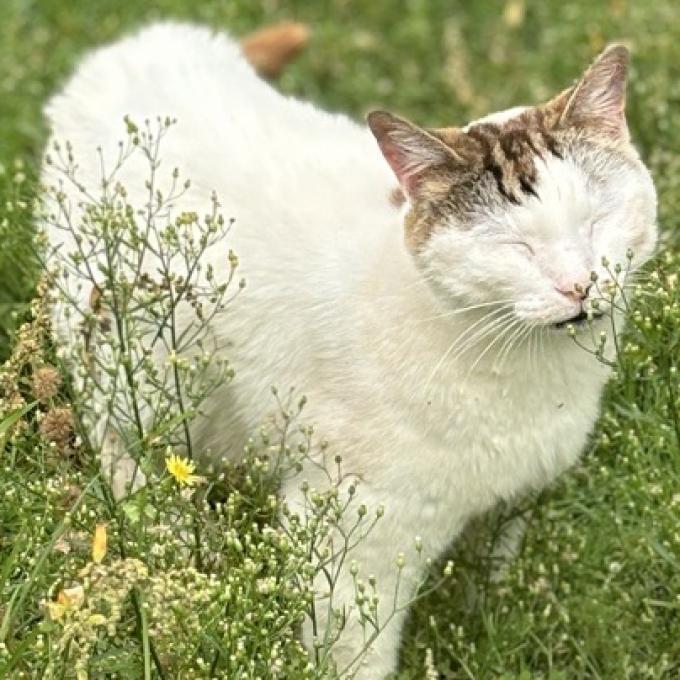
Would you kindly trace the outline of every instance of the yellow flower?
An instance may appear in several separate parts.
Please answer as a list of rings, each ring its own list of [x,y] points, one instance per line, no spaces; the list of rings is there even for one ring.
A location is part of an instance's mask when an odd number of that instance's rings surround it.
[[[175,455],[171,455],[166,458],[166,467],[168,471],[180,485],[192,486],[201,479],[195,473],[195,464],[188,459]]]
[[[107,550],[107,523],[97,523],[92,544],[92,560],[97,563],[101,562],[106,554]]]
[[[74,587],[61,590],[58,594],[56,601],[48,602],[47,607],[51,619],[55,621],[63,617],[69,611],[73,609],[78,609],[84,600],[84,588],[79,585]]]
[[[105,616],[99,613],[95,613],[90,616],[87,621],[88,624],[94,626],[100,626],[106,624],[107,620]]]

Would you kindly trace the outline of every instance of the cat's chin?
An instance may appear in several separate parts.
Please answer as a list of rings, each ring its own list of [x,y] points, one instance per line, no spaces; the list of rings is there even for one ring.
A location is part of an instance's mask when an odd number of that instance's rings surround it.
[[[607,318],[602,312],[593,312],[589,314],[581,310],[580,313],[570,318],[561,321],[550,323],[549,327],[555,331],[564,332],[573,329],[577,332],[581,332],[597,325]]]

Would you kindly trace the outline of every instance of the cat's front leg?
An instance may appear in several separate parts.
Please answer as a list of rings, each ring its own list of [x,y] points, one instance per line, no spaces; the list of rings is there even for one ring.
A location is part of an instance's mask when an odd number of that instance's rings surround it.
[[[511,564],[520,553],[527,527],[531,519],[531,509],[521,508],[501,502],[498,506],[483,515],[469,521],[453,546],[453,556],[456,562],[463,567],[458,573],[463,585],[463,594],[467,608],[473,610],[482,606],[485,596],[485,588],[489,585],[502,583],[508,575]]]
[[[492,562],[490,577],[491,583],[500,583],[506,578],[511,562],[515,560],[522,550],[522,546],[531,515],[529,511],[520,512],[515,508],[508,509],[504,507],[497,510],[494,519],[496,523],[496,529],[490,555]]]
[[[120,500],[142,488],[146,482],[146,475],[141,471],[139,463],[128,452],[120,436],[110,425],[106,430],[101,447],[101,467],[103,478],[109,483],[115,500]]]

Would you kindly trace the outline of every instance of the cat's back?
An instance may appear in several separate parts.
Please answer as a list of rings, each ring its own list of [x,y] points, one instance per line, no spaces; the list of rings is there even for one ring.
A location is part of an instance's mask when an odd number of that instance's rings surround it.
[[[160,190],[169,188],[173,167],[191,180],[193,188],[183,196],[181,208],[204,214],[210,207],[210,194],[216,190],[226,217],[236,218],[231,244],[246,258],[254,248],[262,259],[262,237],[273,250],[279,245],[297,253],[301,247],[311,257],[323,256],[329,245],[361,251],[373,237],[364,218],[378,222],[391,218],[386,198],[394,182],[368,131],[345,116],[329,113],[296,98],[285,96],[261,79],[243,56],[239,43],[225,34],[195,25],[166,22],[152,25],[86,56],[63,89],[48,102],[45,110],[54,140],[71,143],[78,167],[78,181],[96,194],[102,173],[96,148],[101,147],[107,169],[115,163],[125,131],[123,119],[127,116],[142,129],[147,119],[154,130],[157,117],[177,119],[163,140],[160,155],[161,165],[156,181]],[[133,203],[145,204],[148,166],[139,154],[127,161],[116,177],[126,186]],[[54,168],[44,167],[44,178],[49,186],[59,179]],[[74,187],[65,186],[74,204],[80,199]]]
[[[226,250],[232,247],[240,258],[239,274],[247,281],[246,291],[236,299],[228,330],[232,361],[243,376],[249,369],[257,373],[267,390],[272,380],[291,381],[304,374],[309,352],[336,352],[338,329],[353,327],[342,314],[359,314],[356,301],[365,299],[360,286],[375,257],[383,257],[383,241],[399,241],[398,209],[388,201],[395,182],[369,131],[345,116],[326,112],[312,105],[283,95],[258,76],[244,58],[238,44],[227,36],[199,27],[166,23],[154,25],[86,56],[65,86],[45,107],[54,140],[70,141],[78,168],[77,181],[95,198],[101,191],[100,147],[108,170],[119,154],[119,141],[125,137],[124,116],[129,116],[143,132],[146,118],[154,131],[156,116],[177,118],[162,140],[153,188],[168,197],[174,168],[191,180],[191,188],[176,201],[175,211],[210,212],[212,191],[217,192],[223,216],[236,220],[226,241],[217,244],[202,258],[213,265],[217,276],[227,278]],[[128,203],[139,209],[148,203],[149,162],[141,152],[127,159],[115,178],[126,187]],[[65,254],[77,250],[74,235],[52,223],[46,224],[51,246]],[[87,307],[92,284],[68,277],[69,296]],[[76,183],[64,182],[62,188],[77,216],[83,197]],[[43,183],[54,186],[63,178],[52,164],[43,166]],[[57,312],[58,327],[67,339],[75,320]],[[154,257],[147,249],[143,269],[155,276]]]
[[[157,116],[174,116],[198,131],[195,124],[217,115],[235,118],[244,100],[252,111],[276,100],[276,93],[258,78],[244,57],[238,44],[228,36],[197,25],[169,22],[161,22],[145,27],[110,44],[97,48],[84,56],[65,85],[47,102],[45,113],[55,138],[67,137],[73,144],[92,142],[95,134],[99,136],[98,144],[107,144],[107,132],[119,140],[123,132],[122,117],[129,116],[138,123]]]

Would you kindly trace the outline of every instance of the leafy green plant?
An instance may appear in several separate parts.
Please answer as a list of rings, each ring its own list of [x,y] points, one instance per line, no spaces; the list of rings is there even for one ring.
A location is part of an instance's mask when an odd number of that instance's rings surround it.
[[[238,467],[212,460],[199,468],[196,461],[211,458],[193,442],[191,424],[203,416],[201,407],[217,388],[234,377],[228,363],[208,342],[213,324],[245,283],[236,279],[238,256],[225,250],[226,275],[203,266],[205,250],[222,246],[230,225],[219,214],[217,196],[205,220],[179,209],[189,181],[180,182],[177,169],[171,172],[170,190],[164,196],[157,185],[161,143],[173,124],[167,118],[139,127],[129,119],[116,164],[102,175],[100,195],[90,195],[79,182],[71,147],[55,143],[45,162],[56,168],[54,185],[47,187],[41,221],[72,236],[72,248],[48,245],[44,234],[36,238],[47,257],[32,319],[21,327],[12,356],[0,375],[4,389],[0,425],[7,440],[6,455],[20,464],[6,468],[1,483],[10,499],[16,498],[24,479],[36,476],[32,487],[37,507],[15,508],[6,521],[18,526],[21,549],[6,557],[4,593],[9,603],[2,628],[5,673],[45,677],[103,677],[114,672],[130,677],[255,677],[350,678],[388,620],[377,620],[378,583],[370,576],[367,587],[347,558],[381,518],[382,510],[370,519],[354,485],[345,488],[340,455],[328,462],[325,443],[316,444],[313,431],[301,421],[305,399],[272,389],[278,418],[248,443]],[[312,458],[327,476],[327,486],[315,490],[301,479],[302,507],[292,511],[278,493],[281,478],[299,473],[304,460]],[[346,667],[336,669],[331,652],[344,626],[355,617],[365,629],[365,646]],[[148,162],[145,200],[134,206],[117,174],[135,154]],[[338,602],[334,591],[342,568],[349,568],[355,579],[354,602]],[[50,312],[69,320],[69,341],[52,344]],[[309,617],[315,640],[312,660],[299,639],[299,627]],[[330,594],[323,602],[314,598],[315,582],[320,575]],[[79,204],[72,206],[64,189],[68,183],[78,188]],[[38,516],[42,525],[38,531],[29,527]],[[155,268],[145,266],[148,255],[154,256]],[[399,607],[397,587],[392,611]]]

